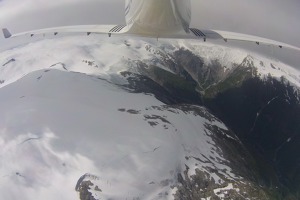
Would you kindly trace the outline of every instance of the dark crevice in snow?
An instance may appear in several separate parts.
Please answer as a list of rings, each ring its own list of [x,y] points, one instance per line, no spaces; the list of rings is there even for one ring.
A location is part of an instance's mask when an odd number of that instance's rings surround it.
[[[50,66],[49,68],[52,68],[58,66],[56,65],[61,65],[61,66],[64,70],[68,71],[65,64],[61,62],[57,62],[59,63],[56,63]]]
[[[39,140],[43,138],[41,137],[37,137],[33,138],[29,138],[21,142],[20,145],[21,145],[27,142],[35,140]]]
[[[13,62],[17,61],[13,58],[11,59],[2,65],[3,67],[7,65],[12,62]]]
[[[143,153],[148,154],[148,153],[152,153],[160,149],[162,147],[160,146],[158,147],[157,147],[150,151],[143,152]]]
[[[38,77],[37,80],[39,81],[42,77],[42,75]]]
[[[16,176],[23,178],[27,178],[25,176],[18,172],[16,172]]]

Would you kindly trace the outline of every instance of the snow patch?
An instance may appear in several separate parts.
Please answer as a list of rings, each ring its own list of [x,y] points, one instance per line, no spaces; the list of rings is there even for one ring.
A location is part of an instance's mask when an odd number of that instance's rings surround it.
[[[228,186],[224,187],[225,188],[220,188],[214,189],[215,196],[216,194],[220,199],[224,199],[226,195],[227,195],[229,190],[235,190],[237,192],[241,191],[237,188],[236,189],[234,188],[232,183],[229,183]]]

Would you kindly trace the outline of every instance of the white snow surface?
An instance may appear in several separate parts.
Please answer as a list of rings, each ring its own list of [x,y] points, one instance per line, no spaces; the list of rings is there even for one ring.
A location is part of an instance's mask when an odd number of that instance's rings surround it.
[[[177,174],[185,171],[185,165],[190,166],[189,175],[192,176],[196,167],[209,173],[209,168],[217,168],[222,175],[231,180],[241,179],[227,165],[221,149],[217,147],[211,136],[214,134],[204,127],[208,124],[226,130],[226,125],[216,120],[209,120],[177,108],[169,108],[151,95],[130,93],[116,84],[126,84],[126,79],[118,75],[122,71],[135,71],[135,61],[142,60],[157,63],[161,57],[181,47],[191,46],[195,54],[202,54],[207,49],[211,49],[213,45],[196,46],[192,43],[163,41],[159,44],[154,40],[147,41],[127,39],[124,45],[124,39],[120,38],[70,36],[56,39],[46,39],[0,53],[0,111],[0,198],[11,200],[18,199],[28,200],[35,199],[51,200],[56,199],[74,200],[78,198],[75,186],[79,178],[87,173],[97,176],[92,182],[100,188],[103,192],[91,191],[99,199],[172,199],[177,188],[170,187],[177,184]],[[281,64],[282,69],[275,72],[287,75],[295,84],[299,83],[299,71]],[[216,174],[210,174],[216,183],[222,184],[224,180]],[[213,49],[207,54],[213,54],[207,60],[220,56],[219,50],[214,53]],[[223,59],[230,59],[233,51],[222,54]],[[241,61],[245,58],[242,51],[235,60]],[[266,67],[261,73],[274,72]],[[199,159],[186,160],[186,157]]]
[[[279,78],[283,76],[289,81],[300,88],[300,71],[282,62],[240,49],[227,47],[222,46],[206,42],[206,43],[194,40],[162,40],[156,41],[156,39],[137,39],[118,37],[109,38],[97,35],[90,35],[89,37],[81,36],[74,36],[62,37],[54,39],[43,39],[40,41],[9,50],[0,53],[0,82],[4,81],[0,86],[2,87],[17,80],[23,76],[35,70],[43,69],[51,67],[61,69],[65,66],[67,70],[71,71],[97,75],[108,78],[110,74],[114,74],[126,70],[135,72],[136,68],[135,61],[144,61],[149,65],[156,65],[166,70],[171,71],[163,66],[162,60],[167,59],[173,60],[170,54],[182,47],[190,50],[196,55],[200,56],[207,65],[214,61],[218,61],[224,68],[224,70],[229,70],[240,64],[246,59],[250,62],[252,62],[257,70],[259,75],[263,78],[268,75]],[[92,65],[86,64],[83,68],[82,61],[93,61]],[[13,58],[14,62],[10,62]],[[53,64],[60,63],[56,65]]]
[[[230,70],[239,65],[245,61],[250,62],[257,69],[258,77],[264,78],[269,75],[275,78],[279,79],[284,76],[289,82],[298,88],[300,88],[300,72],[299,70],[280,61],[270,58],[268,58],[253,52],[248,52],[244,50],[235,48],[226,47],[214,44],[208,43],[198,43],[194,41],[183,41],[177,44],[180,46],[186,48],[192,51],[196,55],[201,56],[206,64],[211,64],[212,61],[218,61],[224,68],[224,70]]]
[[[187,113],[175,108],[168,109],[152,96],[141,94],[130,93],[108,82],[86,75],[55,70],[46,71],[40,70],[31,73],[23,78],[1,89],[0,94],[1,101],[0,142],[1,175],[0,184],[0,193],[4,199],[55,199],[59,198],[68,199],[74,199],[78,198],[74,189],[77,181],[84,173],[96,174],[100,179],[93,182],[102,190],[101,199],[122,199],[126,197],[130,199],[139,197],[143,199],[165,199],[170,197],[164,193],[173,194],[171,186],[176,184],[178,174],[184,170],[185,156],[200,157],[204,154],[223,169],[228,170],[228,176],[233,176],[229,167],[218,163],[226,160],[216,152],[212,154],[215,144],[205,131],[205,124],[217,125],[222,129],[227,128],[218,121],[211,121],[191,113]],[[167,123],[160,119],[147,118],[147,116],[163,116]],[[123,108],[127,110],[136,110],[137,114],[121,111]],[[155,127],[150,125],[149,121],[156,123]]]

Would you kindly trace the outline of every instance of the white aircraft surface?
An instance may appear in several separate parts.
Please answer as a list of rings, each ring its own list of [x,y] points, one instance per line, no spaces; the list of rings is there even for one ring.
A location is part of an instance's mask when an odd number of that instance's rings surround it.
[[[43,34],[50,33],[56,35],[63,32],[80,32],[87,33],[87,35],[94,34],[108,34],[109,37],[115,34],[121,34],[134,36],[158,38],[171,38],[194,39],[201,39],[205,41],[209,39],[221,39],[226,42],[230,40],[253,42],[258,45],[262,44],[266,45],[275,46],[281,48],[287,48],[300,51],[300,48],[291,45],[268,39],[251,35],[237,33],[224,31],[212,30],[204,30],[190,27],[191,17],[191,0],[126,0],[125,7],[125,13],[126,25],[86,25],[72,26],[58,27],[36,30],[15,34],[11,34],[6,28],[2,29],[5,38],[18,37],[16,36],[28,35],[33,36],[37,34]]]

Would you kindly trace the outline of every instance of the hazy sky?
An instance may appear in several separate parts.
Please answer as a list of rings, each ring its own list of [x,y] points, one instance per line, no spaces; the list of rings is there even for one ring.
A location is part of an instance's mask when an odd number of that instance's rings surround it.
[[[276,40],[294,45],[300,47],[300,11],[300,0],[216,0],[192,0],[192,26],[200,28],[205,28],[230,31],[251,34]],[[57,0],[53,1],[45,0],[0,0],[0,27],[6,27],[15,33],[39,28],[43,28],[55,26],[89,24],[124,24],[124,0]],[[284,59],[289,59],[293,61],[293,64],[300,63],[300,53],[296,52],[283,53],[284,56],[276,50],[276,54]],[[0,44],[5,42],[1,37]]]

